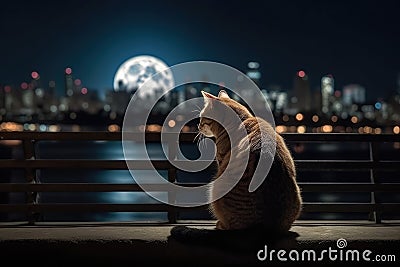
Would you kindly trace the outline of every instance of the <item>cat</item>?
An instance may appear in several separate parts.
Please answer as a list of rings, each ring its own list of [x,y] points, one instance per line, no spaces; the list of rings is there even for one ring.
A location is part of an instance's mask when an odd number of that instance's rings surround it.
[[[228,136],[226,129],[219,122],[224,121],[223,125],[230,125],[237,128],[244,127],[249,145],[249,154],[246,169],[232,190],[220,198],[210,203],[210,213],[217,219],[216,230],[235,230],[252,229],[256,227],[261,227],[271,233],[281,233],[288,232],[294,222],[299,216],[301,212],[302,200],[299,188],[296,181],[296,171],[293,159],[283,139],[267,121],[253,115],[245,106],[230,98],[226,91],[221,90],[218,96],[202,91],[205,104],[200,113],[199,133],[207,137],[215,138],[216,150],[217,172],[214,179],[217,180],[227,167],[233,150],[240,143]],[[260,157],[260,152],[270,140],[275,140],[276,146],[272,164],[269,172],[260,186],[254,192],[249,192],[249,186],[256,167],[260,160],[265,160]],[[171,230],[171,235],[177,235],[188,229],[178,228]],[[210,197],[219,192],[215,183],[210,189]],[[234,112],[237,116],[229,115],[228,109]],[[230,117],[239,117],[236,120]]]

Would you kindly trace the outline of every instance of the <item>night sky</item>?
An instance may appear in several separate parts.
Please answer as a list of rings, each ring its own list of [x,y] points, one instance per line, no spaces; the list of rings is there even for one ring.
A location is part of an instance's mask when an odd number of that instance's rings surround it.
[[[347,84],[357,83],[366,87],[368,100],[386,96],[397,88],[396,82],[400,67],[400,1],[218,1],[153,1],[8,1],[0,7],[0,84],[19,84],[24,81],[29,81],[30,73],[34,70],[39,72],[44,82],[56,79],[60,92],[63,87],[63,71],[67,66],[73,69],[75,77],[80,78],[85,86],[102,90],[112,88],[114,74],[121,63],[132,56],[147,54],[158,57],[170,65],[193,60],[210,60],[227,64],[245,72],[248,61],[260,61],[263,87],[273,84],[281,85],[285,89],[291,89],[295,72],[303,68],[307,72],[313,90],[319,85],[321,76],[328,74],[334,74],[337,90]]]

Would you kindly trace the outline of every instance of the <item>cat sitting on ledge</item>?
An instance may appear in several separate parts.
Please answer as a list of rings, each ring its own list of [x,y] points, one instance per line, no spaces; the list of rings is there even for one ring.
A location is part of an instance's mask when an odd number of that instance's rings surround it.
[[[214,179],[218,179],[227,168],[233,148],[239,145],[230,135],[222,124],[245,129],[249,146],[249,154],[245,171],[235,186],[225,195],[210,203],[210,210],[213,216],[217,219],[216,228],[220,230],[236,230],[251,229],[260,227],[270,233],[287,233],[293,223],[300,215],[302,202],[300,191],[296,181],[296,172],[293,159],[283,139],[268,122],[258,117],[253,116],[247,108],[231,98],[225,91],[220,90],[218,97],[203,91],[204,105],[200,115],[199,133],[207,137],[214,137],[217,149],[216,158],[218,165],[218,169]],[[275,155],[269,155],[272,162],[270,170],[266,175],[261,185],[254,191],[250,192],[249,188],[253,175],[258,164],[263,164],[267,159],[263,158],[261,151],[272,139],[276,145]],[[181,227],[171,230],[172,236],[179,236],[184,230],[186,236],[188,228]],[[210,189],[211,198],[220,191],[216,182]],[[239,119],[233,119],[235,113]]]

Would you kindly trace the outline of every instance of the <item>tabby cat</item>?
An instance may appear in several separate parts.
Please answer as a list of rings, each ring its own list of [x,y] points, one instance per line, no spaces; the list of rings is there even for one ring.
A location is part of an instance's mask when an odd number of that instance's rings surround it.
[[[225,125],[232,125],[236,127],[244,127],[250,149],[247,161],[247,167],[235,186],[225,195],[210,204],[210,211],[217,220],[216,228],[223,230],[237,230],[260,226],[274,232],[286,232],[291,228],[292,224],[300,215],[302,202],[299,188],[296,182],[296,171],[292,157],[283,139],[272,127],[268,122],[260,118],[253,116],[247,108],[231,98],[225,91],[220,90],[218,97],[203,91],[204,107],[200,114],[199,132],[205,136],[215,138],[217,151],[216,158],[218,165],[218,170],[214,179],[218,179],[226,169],[231,156],[233,147],[238,145],[237,141],[229,137],[225,128],[219,122],[223,121]],[[276,144],[275,155],[269,172],[260,186],[254,192],[249,192],[249,187],[257,164],[263,164],[260,152],[269,140],[275,140]],[[227,112],[221,111],[220,105],[231,110],[241,119],[232,120]],[[215,184],[210,190],[211,196],[219,191]]]

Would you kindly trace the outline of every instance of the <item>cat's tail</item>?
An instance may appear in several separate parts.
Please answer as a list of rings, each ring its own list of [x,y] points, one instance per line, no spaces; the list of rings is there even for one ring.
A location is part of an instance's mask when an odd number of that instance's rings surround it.
[[[214,246],[238,250],[254,249],[266,243],[273,244],[283,239],[288,240],[294,240],[298,235],[297,233],[289,231],[289,232],[279,234],[275,231],[267,231],[261,227],[257,227],[239,230],[227,230],[205,229],[183,226],[176,226],[171,229],[171,235],[170,237],[182,243],[190,244]]]
[[[181,242],[186,243],[206,244],[211,242],[215,239],[224,234],[222,230],[203,229],[184,226],[174,226],[171,230],[171,237]]]

